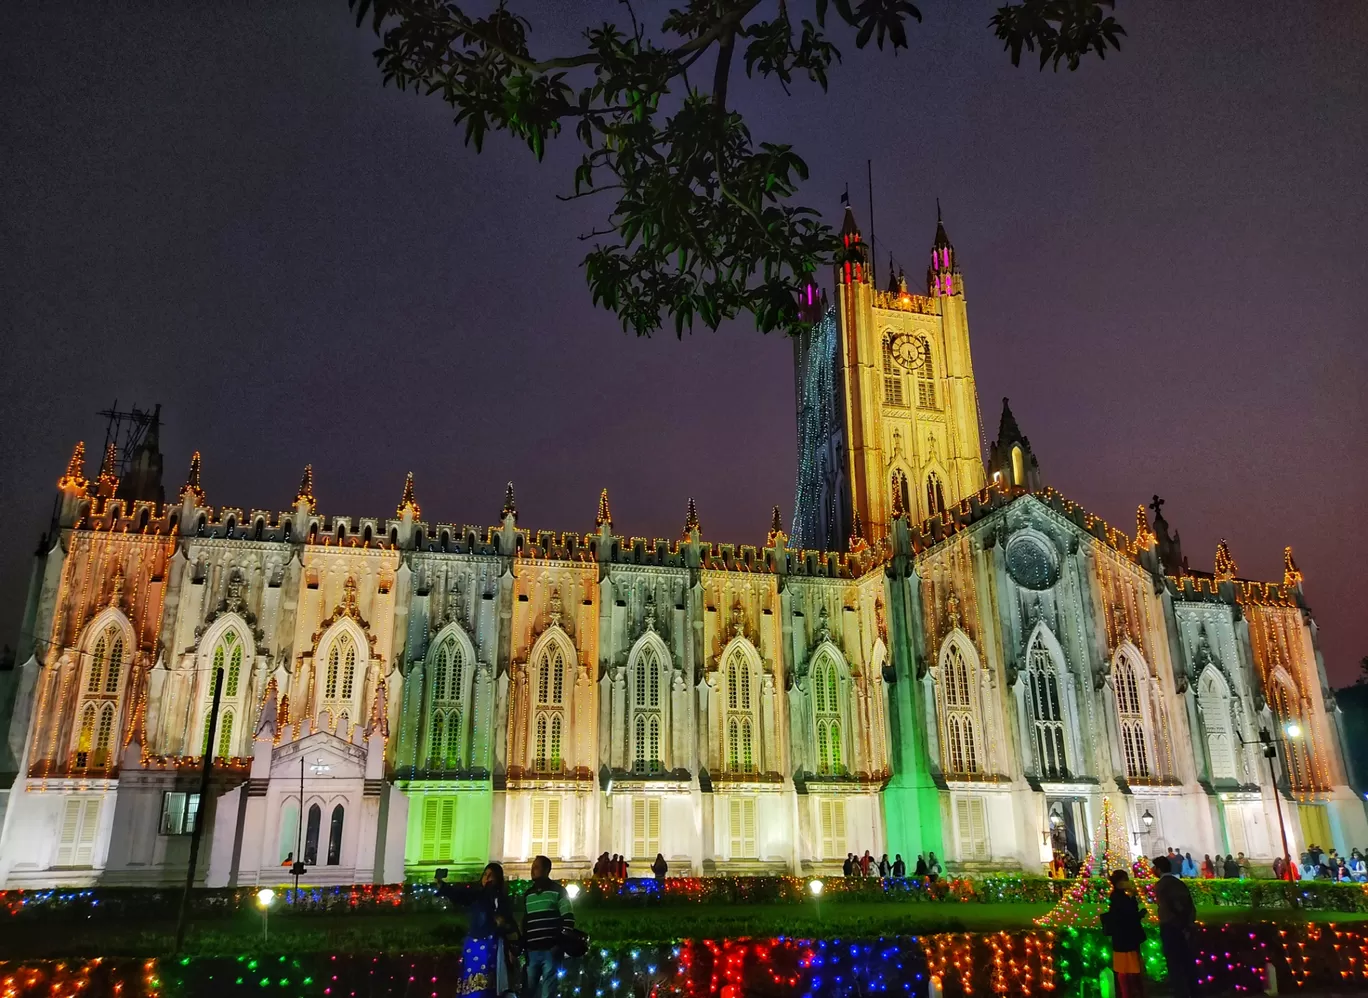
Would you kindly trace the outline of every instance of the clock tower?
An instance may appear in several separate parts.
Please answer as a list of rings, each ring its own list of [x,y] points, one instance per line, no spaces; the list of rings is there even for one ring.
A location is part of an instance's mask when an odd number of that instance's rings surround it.
[[[904,274],[889,273],[885,291],[874,288],[868,265],[869,255],[848,202],[842,229],[846,258],[836,266],[834,300],[796,346],[800,468],[794,532],[798,544],[842,550],[851,544],[857,518],[867,542],[885,539],[894,515],[907,515],[917,522],[942,511],[985,485],[978,402],[971,358],[963,279],[954,250],[939,216],[926,276],[925,294],[911,292]]]

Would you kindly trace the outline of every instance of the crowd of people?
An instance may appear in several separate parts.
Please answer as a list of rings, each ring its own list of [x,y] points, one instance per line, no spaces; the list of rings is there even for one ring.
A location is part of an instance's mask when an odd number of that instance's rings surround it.
[[[593,878],[624,880],[629,878],[630,864],[627,859],[619,854],[611,854],[604,852],[597,859],[592,869]],[[663,880],[667,875],[669,867],[662,853],[658,853],[649,868],[654,879]]]
[[[1368,858],[1357,848],[1352,849],[1348,856],[1340,855],[1333,846],[1328,852],[1318,845],[1312,843],[1301,855],[1299,861],[1288,865],[1281,856],[1274,860],[1275,876],[1280,879],[1299,880],[1327,880],[1363,883],[1368,882]]]
[[[1300,857],[1300,861],[1287,864],[1282,857],[1275,858],[1272,864],[1273,879],[1302,880],[1328,880],[1346,882],[1368,883],[1368,856],[1355,847],[1348,856],[1341,855],[1332,847],[1328,852],[1314,843]],[[1234,855],[1206,854],[1198,861],[1191,852],[1185,852],[1169,847],[1164,858],[1168,861],[1173,876],[1179,879],[1252,879],[1256,876],[1253,865],[1243,852]],[[1079,873],[1080,865],[1072,853],[1065,850],[1056,850],[1045,872],[1052,879],[1071,879]]]
[[[1253,876],[1252,865],[1243,852],[1239,852],[1237,857],[1227,854],[1223,857],[1218,853],[1214,858],[1206,853],[1200,862],[1196,861],[1191,852],[1184,853],[1170,847],[1164,857],[1168,862],[1173,876],[1183,879],[1248,879]]]
[[[847,878],[876,877],[881,879],[890,878],[904,878],[909,875],[906,863],[899,852],[891,862],[886,852],[876,861],[867,849],[861,857],[849,852],[842,866],[843,876]],[[944,872],[933,851],[926,856],[919,854],[911,875],[936,880]]]

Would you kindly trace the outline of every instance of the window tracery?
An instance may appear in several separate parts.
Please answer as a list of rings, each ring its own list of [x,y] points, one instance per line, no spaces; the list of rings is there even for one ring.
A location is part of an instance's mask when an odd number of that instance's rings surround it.
[[[942,725],[944,744],[942,755],[947,774],[969,775],[981,772],[977,739],[980,726],[974,672],[958,642],[947,639],[941,662],[940,692]]]
[[[120,711],[119,698],[123,688],[128,644],[131,636],[122,617],[113,610],[94,622],[86,642],[84,678],[77,681],[81,693],[76,715],[79,719],[72,736],[70,747],[72,768],[79,771],[104,770],[114,765],[118,722]]]
[[[661,731],[664,721],[664,708],[661,697],[662,672],[663,667],[659,650],[654,644],[645,644],[633,662],[629,679],[629,715],[632,719],[632,770],[639,774],[658,774],[664,770],[664,762],[661,753]]]
[[[829,652],[821,652],[811,668],[811,688],[817,772],[822,775],[841,775],[846,771],[845,762],[840,690],[840,674],[836,663]]]
[[[534,664],[536,696],[533,708],[533,728],[534,732],[533,769],[538,772],[549,773],[560,772],[563,762],[563,739],[565,720],[565,691],[566,653],[561,644],[553,639],[538,653]]]
[[[945,512],[945,504],[943,487],[940,478],[934,471],[927,476],[926,486],[928,515],[935,515]]]
[[[1052,779],[1066,778],[1069,774],[1068,760],[1065,746],[1064,709],[1055,661],[1050,652],[1038,638],[1029,652],[1026,692],[1029,714],[1033,728],[1038,770],[1040,777]]]
[[[434,645],[429,657],[431,692],[427,770],[435,772],[465,769],[468,764],[465,735],[466,707],[469,698],[466,648],[454,632],[450,632]]]
[[[1113,681],[1121,744],[1126,776],[1131,779],[1147,778],[1152,775],[1147,744],[1145,718],[1141,702],[1141,683],[1130,655],[1122,652],[1118,657],[1113,669]]]
[[[726,751],[725,770],[732,773],[749,774],[757,773],[755,736],[759,721],[757,703],[752,690],[753,666],[745,650],[739,643],[734,645],[728,654],[726,670]]]

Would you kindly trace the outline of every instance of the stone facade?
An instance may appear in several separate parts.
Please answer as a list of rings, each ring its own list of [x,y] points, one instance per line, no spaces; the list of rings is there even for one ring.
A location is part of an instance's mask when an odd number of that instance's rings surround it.
[[[520,525],[511,484],[494,527],[424,521],[410,475],[394,517],[322,515],[307,469],[291,509],[277,513],[209,505],[196,456],[176,502],[162,502],[156,425],[121,477],[112,452],[89,482],[79,447],[59,483],[60,510],[37,562],[18,669],[0,692],[11,716],[4,750],[16,775],[0,831],[0,884],[173,883],[183,878],[195,822],[205,827],[200,876],[209,885],[283,882],[302,858],[308,883],[390,882],[442,866],[472,871],[493,857],[522,872],[538,852],[555,857],[559,872],[585,872],[602,851],[625,854],[641,872],[659,851],[678,873],[836,872],[846,852],[935,853],[956,869],[1040,869],[1056,849],[1086,850],[1105,794],[1121,809],[1137,851],[1243,852],[1263,863],[1282,852],[1279,812],[1291,847],[1362,843],[1368,824],[1345,767],[1343,720],[1331,700],[1291,550],[1281,582],[1243,581],[1223,544],[1211,574],[1190,570],[1156,500],[1153,520],[1140,507],[1134,536],[1111,527],[1041,484],[1040,468],[1007,405],[984,469],[961,276],[943,226],[937,229],[926,296],[871,290],[853,218],[846,221],[853,262],[838,270],[835,302],[807,293],[813,329],[798,341],[800,470],[791,543],[777,509],[763,545],[706,541],[692,501],[679,539],[647,541],[617,533],[605,492],[590,533],[539,532]],[[1261,730],[1279,734],[1276,784],[1258,739]],[[198,799],[204,754],[213,755],[209,795]]]

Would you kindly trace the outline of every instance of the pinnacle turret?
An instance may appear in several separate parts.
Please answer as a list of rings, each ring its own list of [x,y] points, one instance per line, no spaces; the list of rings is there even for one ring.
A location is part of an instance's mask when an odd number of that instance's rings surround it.
[[[83,494],[90,483],[84,476],[85,458],[85,446],[83,441],[78,441],[69,460],[66,471],[58,480],[58,488],[64,492]]]
[[[117,489],[119,481],[117,473],[117,449],[114,443],[110,441],[107,445],[96,483],[98,494],[101,498],[108,498],[113,496]]]
[[[604,488],[600,493],[596,515],[595,524],[596,528],[601,528],[607,526],[611,531],[612,523],[612,518],[609,503],[608,489]]]
[[[772,548],[778,547],[781,542],[786,543],[788,538],[783,529],[781,510],[776,504],[772,509],[770,528],[766,540],[766,547]]]
[[[512,481],[507,482],[503,506],[500,513],[500,519],[505,520],[511,517],[515,522],[518,516],[514,491],[514,486]]]
[[[1293,558],[1293,551],[1291,546],[1286,546],[1284,552],[1284,571],[1283,586],[1290,588],[1301,587],[1303,580],[1303,574],[1298,568]]]
[[[1215,582],[1226,582],[1235,580],[1238,567],[1230,551],[1227,541],[1223,537],[1218,543],[1215,556],[1214,567]]]
[[[316,509],[316,502],[313,489],[313,478],[312,465],[310,464],[305,467],[295,499],[295,506],[305,506],[310,513]]]
[[[927,273],[928,293],[933,296],[961,293],[960,273],[953,246],[946,232],[941,215],[939,200],[937,200],[937,226],[930,257],[930,263]]]
[[[395,514],[402,519],[408,513],[413,520],[418,520],[421,515],[421,509],[416,497],[414,483],[414,474],[410,471],[406,475],[400,503]]]
[[[195,451],[192,456],[186,481],[179,490],[178,496],[184,503],[189,496],[195,506],[203,506],[205,502],[205,493],[201,485],[201,455],[199,451]]]
[[[684,527],[684,535],[686,539],[693,533],[701,530],[696,504],[693,497],[689,497],[688,500],[686,514],[686,521]]]
[[[1042,486],[1038,462],[1031,449],[1029,439],[1022,433],[1010,406],[1008,398],[1004,397],[997,439],[990,445],[989,462],[989,472],[992,480],[1004,485],[1038,491]]]
[[[864,244],[850,204],[848,194],[843,194],[844,217],[841,232],[843,247],[836,266],[836,280],[838,284],[863,283],[867,278],[867,251],[868,247]]]

